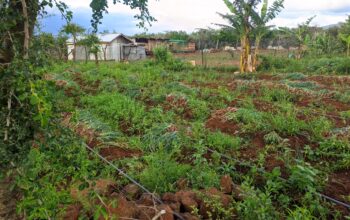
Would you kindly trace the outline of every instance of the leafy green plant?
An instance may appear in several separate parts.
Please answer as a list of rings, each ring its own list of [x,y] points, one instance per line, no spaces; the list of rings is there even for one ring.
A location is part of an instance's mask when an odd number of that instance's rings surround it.
[[[146,168],[142,172],[139,177],[140,181],[147,187],[153,191],[161,193],[172,191],[175,191],[176,187],[176,181],[186,176],[186,175],[190,169],[190,165],[180,164],[178,163],[171,158],[171,154],[165,152],[161,150],[156,153],[153,153],[145,157],[145,160],[147,164]]]
[[[241,138],[237,137],[232,137],[234,136],[229,135],[219,132],[211,132],[207,135],[206,140],[208,146],[218,150],[222,152],[222,151],[229,150],[238,150],[241,146],[242,142]]]
[[[164,64],[165,63],[166,63],[172,59],[172,55],[168,49],[167,47],[163,46],[158,46],[153,49],[153,52],[156,62]]]
[[[315,169],[313,168],[309,165],[305,163],[300,163],[300,162],[294,166],[290,167],[291,174],[288,180],[291,184],[292,187],[294,187],[302,192],[304,191],[311,190],[315,188],[317,184],[317,180],[316,176],[317,176],[319,172]]]

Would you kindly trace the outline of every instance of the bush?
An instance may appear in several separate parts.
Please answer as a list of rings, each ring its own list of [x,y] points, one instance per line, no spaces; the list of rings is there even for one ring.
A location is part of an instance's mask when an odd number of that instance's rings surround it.
[[[176,187],[176,181],[183,177],[185,177],[187,173],[191,168],[189,165],[179,164],[171,158],[171,155],[161,151],[150,155],[145,158],[148,166],[143,171],[140,176],[140,182],[144,184],[148,188],[154,191],[161,193],[175,191]]]
[[[167,47],[162,46],[158,46],[153,49],[153,53],[156,61],[158,63],[166,63],[172,59],[172,55],[168,49]]]
[[[258,68],[259,71],[268,71],[291,72],[305,72],[321,74],[350,74],[350,58],[346,57],[334,57],[328,58],[330,57],[318,58],[305,58],[298,60],[283,57],[263,56],[261,58],[261,62]]]

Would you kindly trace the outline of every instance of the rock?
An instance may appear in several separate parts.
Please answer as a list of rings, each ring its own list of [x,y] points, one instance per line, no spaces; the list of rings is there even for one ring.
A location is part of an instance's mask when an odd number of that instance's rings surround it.
[[[171,209],[177,212],[180,212],[181,207],[181,203],[179,202],[173,202],[175,203],[170,203],[168,204]]]
[[[139,215],[139,211],[134,202],[132,202],[128,201],[125,197],[121,196],[119,196],[116,206],[114,207],[111,205],[108,206],[107,211],[108,211],[109,217],[116,217],[117,219],[128,218],[135,218]],[[100,217],[101,220],[104,218],[102,216],[102,218]]]
[[[78,220],[79,218],[80,212],[82,209],[82,205],[79,203],[70,205],[66,208],[65,216],[64,214],[63,220]]]
[[[185,220],[201,220],[199,218],[187,212],[188,213],[183,213],[182,216]]]
[[[187,188],[188,184],[188,180],[183,178],[179,179],[176,183],[178,189],[181,190],[185,190]]]
[[[215,188],[210,188],[210,189],[202,191],[203,195],[201,195],[205,198],[210,200],[210,199],[219,201],[221,204],[223,208],[228,208],[232,200],[231,196],[227,195]],[[210,217],[208,213],[210,212],[213,217],[217,216],[216,215],[215,211],[215,207],[212,207],[211,204],[203,201],[200,203],[199,214],[204,218],[208,218]]]
[[[196,195],[194,192],[190,191],[180,191],[176,193],[177,200],[181,203],[185,211],[190,212],[190,213],[199,206],[197,201],[196,199]]]
[[[167,193],[163,194],[162,200],[165,202],[176,202],[178,201],[175,194],[173,193]]]
[[[147,193],[143,193],[137,203],[145,206],[155,206],[153,205],[157,202],[155,202],[153,197],[152,195]]]
[[[222,192],[224,192],[226,194],[231,194],[233,189],[233,182],[231,177],[227,175],[226,175],[222,177],[220,183],[221,188]]]
[[[161,218],[159,219],[166,220],[174,220],[174,217],[173,210],[167,205],[164,204],[162,205],[157,206],[158,213],[159,212],[163,210],[165,211],[165,214],[161,215]]]
[[[129,184],[125,186],[122,191],[127,197],[128,198],[132,199],[136,199],[140,196],[142,191],[141,190],[136,184]]]
[[[139,206],[139,214],[137,218],[137,219],[142,220],[151,220],[156,214],[156,209],[155,211],[154,207],[141,206],[140,208]]]

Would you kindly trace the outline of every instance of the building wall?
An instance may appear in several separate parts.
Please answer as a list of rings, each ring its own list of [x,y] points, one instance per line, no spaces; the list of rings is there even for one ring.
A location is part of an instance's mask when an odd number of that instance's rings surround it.
[[[131,46],[132,42],[124,37],[121,36],[109,43],[101,43],[100,47],[100,51],[98,54],[98,59],[100,60],[104,60],[104,49],[106,52],[106,60],[122,61],[122,60],[130,58],[132,60],[137,60],[146,58],[144,50],[145,51],[144,47],[139,47]],[[79,46],[77,46],[76,51],[77,49],[76,58],[78,60],[85,60],[86,58],[86,52],[85,47]],[[73,60],[73,53],[70,53],[74,48],[75,47],[71,44],[67,44],[67,49],[69,54],[68,58],[69,60]],[[95,58],[94,54],[89,54],[88,56],[88,60],[95,60]],[[130,45],[130,47],[127,46]]]
[[[142,46],[127,45],[123,46],[123,56],[125,60],[132,61],[141,60],[146,58],[146,51],[144,47]]]

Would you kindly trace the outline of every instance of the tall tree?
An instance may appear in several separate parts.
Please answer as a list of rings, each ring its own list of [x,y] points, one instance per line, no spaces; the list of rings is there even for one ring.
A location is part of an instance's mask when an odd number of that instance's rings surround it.
[[[72,53],[73,57],[73,61],[76,61],[77,45],[77,37],[85,32],[85,28],[82,27],[77,24],[71,23],[69,23],[63,27],[61,31],[61,32],[66,34],[72,37],[73,43],[73,48]]]

